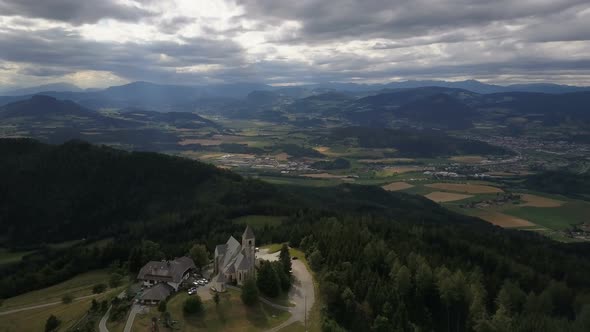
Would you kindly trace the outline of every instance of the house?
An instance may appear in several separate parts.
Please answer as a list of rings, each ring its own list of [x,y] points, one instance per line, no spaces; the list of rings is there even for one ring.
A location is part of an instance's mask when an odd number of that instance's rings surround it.
[[[165,283],[159,283],[154,286],[148,289],[142,293],[140,297],[140,301],[144,304],[157,304],[161,301],[165,301],[174,291],[172,287]]]
[[[162,283],[166,284],[171,287],[174,291],[178,291],[180,284],[190,276],[190,271],[196,268],[192,259],[188,257],[181,257],[173,260],[161,261],[151,261],[141,268],[137,277],[138,280],[142,281],[144,286],[149,287]]]
[[[215,249],[214,258],[214,273],[213,283],[218,291],[224,291],[226,283],[241,285],[249,277],[253,277],[255,273],[256,256],[255,255],[255,236],[251,227],[247,226],[243,234],[241,243],[232,236],[228,240],[225,244],[217,245]]]

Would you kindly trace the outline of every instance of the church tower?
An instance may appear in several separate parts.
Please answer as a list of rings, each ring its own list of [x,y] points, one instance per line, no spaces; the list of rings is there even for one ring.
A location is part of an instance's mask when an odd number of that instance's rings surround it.
[[[248,224],[242,236],[242,248],[251,263],[252,267],[253,268],[255,264],[255,237],[254,233],[252,229]]]

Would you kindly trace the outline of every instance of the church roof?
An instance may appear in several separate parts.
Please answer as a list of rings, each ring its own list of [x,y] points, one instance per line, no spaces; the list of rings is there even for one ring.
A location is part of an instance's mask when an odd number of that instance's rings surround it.
[[[223,255],[223,261],[222,266],[224,267],[228,265],[236,256],[240,251],[241,250],[241,246],[239,242],[232,236],[231,236],[225,245],[226,246],[225,251]]]
[[[250,267],[250,261],[248,257],[242,252],[238,257],[235,264],[236,265],[238,270],[248,270]]]
[[[242,236],[242,237],[247,239],[256,237],[255,236],[254,233],[252,229],[248,224],[247,226]]]

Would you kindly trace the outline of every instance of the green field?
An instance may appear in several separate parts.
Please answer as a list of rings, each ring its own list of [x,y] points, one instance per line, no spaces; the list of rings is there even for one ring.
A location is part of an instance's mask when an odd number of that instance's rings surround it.
[[[579,202],[566,202],[563,206],[554,208],[522,207],[506,209],[504,213],[525,219],[542,226],[555,230],[563,230],[574,224],[578,224],[584,222],[590,222],[590,204]]]

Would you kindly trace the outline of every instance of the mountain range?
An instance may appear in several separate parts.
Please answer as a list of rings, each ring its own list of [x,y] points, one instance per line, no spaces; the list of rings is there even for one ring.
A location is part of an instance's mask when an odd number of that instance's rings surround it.
[[[118,86],[112,86],[105,89],[82,89],[74,85],[66,83],[55,83],[19,89],[0,89],[0,96],[22,96],[41,93],[46,94],[73,93],[86,94],[86,98],[99,97],[111,98],[116,100],[139,99],[147,98],[156,102],[165,95],[169,98],[212,98],[216,97],[231,98],[243,98],[253,91],[272,91],[284,95],[299,98],[331,91],[340,91],[352,93],[375,92],[390,89],[402,89],[426,87],[440,87],[462,89],[482,94],[509,92],[563,93],[585,91],[590,91],[590,87],[584,87],[546,83],[516,84],[504,86],[484,83],[476,80],[454,81],[454,82],[438,80],[409,80],[400,82],[393,82],[381,84],[333,83],[314,84],[291,86],[273,86],[260,83],[237,83],[200,86],[178,85],[159,84],[140,81]]]

